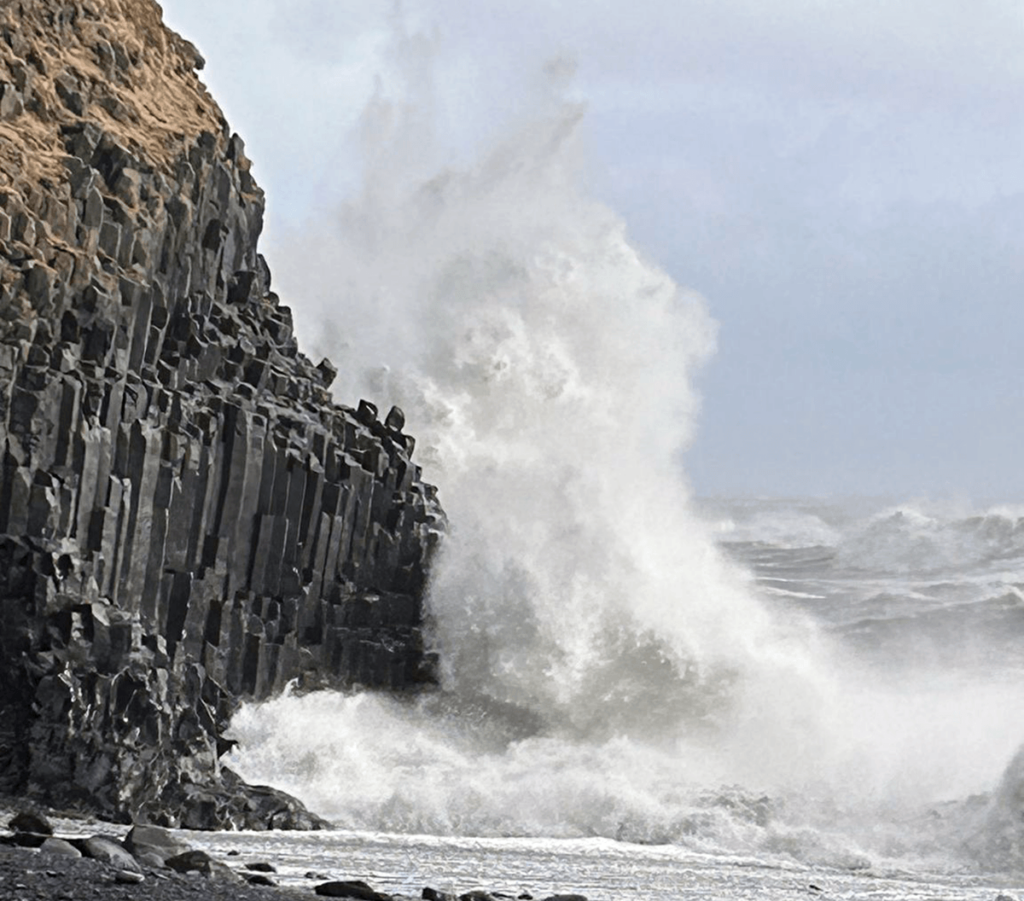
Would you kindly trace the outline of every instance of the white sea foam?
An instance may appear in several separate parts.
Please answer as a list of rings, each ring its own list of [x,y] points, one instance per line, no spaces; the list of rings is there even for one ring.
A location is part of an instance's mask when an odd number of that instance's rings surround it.
[[[700,298],[680,288],[630,244],[623,221],[580,188],[577,128],[582,111],[553,92],[532,119],[519,124],[469,168],[430,170],[431,150],[416,107],[375,99],[364,120],[371,147],[364,194],[280,253],[278,278],[302,303],[299,322],[340,365],[339,400],[362,397],[403,407],[428,478],[437,483],[453,528],[433,574],[430,598],[431,640],[443,659],[443,692],[406,701],[372,694],[288,697],[242,710],[232,726],[242,743],[233,763],[245,776],[281,785],[343,824],[364,828],[470,834],[593,835],[860,861],[856,838],[829,838],[829,816],[849,826],[872,810],[917,810],[922,803],[992,786],[1017,739],[1004,711],[1021,698],[1020,686],[891,686],[867,671],[843,675],[840,656],[805,618],[770,613],[746,574],[720,554],[712,531],[691,513],[678,455],[690,435],[697,408],[691,374],[714,349],[714,327]],[[831,529],[804,516],[788,524],[824,543],[836,540]]]

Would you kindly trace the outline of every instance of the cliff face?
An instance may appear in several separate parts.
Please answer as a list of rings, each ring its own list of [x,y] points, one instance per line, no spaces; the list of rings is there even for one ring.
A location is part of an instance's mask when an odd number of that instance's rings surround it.
[[[399,410],[381,422],[368,402],[354,410],[333,404],[328,388],[335,372],[327,360],[315,366],[296,348],[289,311],[270,289],[270,271],[257,249],[264,204],[243,149],[194,73],[203,63],[192,46],[165,28],[152,0],[14,0],[0,8],[0,784],[0,792],[31,791],[54,803],[84,803],[104,815],[199,827],[309,826],[301,807],[272,792],[246,788],[218,764],[226,722],[240,699],[266,699],[294,679],[308,686],[368,685],[399,689],[432,679],[420,634],[421,602],[429,559],[444,521],[432,488],[421,481]]]

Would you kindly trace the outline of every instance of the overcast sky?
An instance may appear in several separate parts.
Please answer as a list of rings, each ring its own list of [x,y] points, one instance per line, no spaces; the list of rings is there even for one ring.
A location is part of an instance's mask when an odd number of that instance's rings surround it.
[[[698,433],[684,463],[696,493],[737,495],[878,494],[1024,499],[1024,4],[1017,0],[808,0],[408,0],[399,11],[387,0],[164,0],[165,20],[198,46],[208,62],[202,75],[245,143],[269,202],[263,249],[273,269],[276,238],[357,188],[359,175],[354,128],[377,79],[391,78],[389,24],[397,16],[430,45],[435,127],[456,159],[528,107],[544,62],[559,59],[576,67],[569,91],[584,102],[588,190],[624,216],[635,243],[679,282],[702,293],[719,325],[719,351],[700,376],[703,407]]]

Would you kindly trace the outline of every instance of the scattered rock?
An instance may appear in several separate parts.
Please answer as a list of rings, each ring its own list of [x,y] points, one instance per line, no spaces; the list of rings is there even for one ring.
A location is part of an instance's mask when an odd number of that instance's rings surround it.
[[[48,837],[40,847],[40,852],[46,854],[62,857],[71,858],[81,858],[83,855],[81,851],[68,841],[60,838]]]
[[[193,849],[165,859],[165,863],[168,868],[181,873],[185,873],[194,871],[204,873],[209,870],[212,859],[207,852],[197,849]]]
[[[247,884],[261,886],[274,887],[278,884],[273,879],[261,873],[255,873],[253,874],[245,875],[244,878]]]
[[[25,832],[16,832],[10,839],[10,843],[19,847],[32,848],[40,848],[47,839],[48,836]]]
[[[192,850],[182,854],[166,859],[165,863],[168,868],[180,873],[198,873],[214,881],[229,882],[238,882],[242,879],[228,866],[212,858],[207,852],[200,850]]]
[[[115,871],[114,876],[114,881],[121,884],[139,884],[146,880],[142,873],[132,870],[120,869]]]
[[[277,871],[275,867],[268,862],[262,861],[257,861],[244,864],[244,868],[250,871],[266,873],[276,873]]]
[[[140,867],[135,859],[116,838],[99,835],[95,835],[81,841],[78,845],[84,856],[98,860],[122,870],[139,871]]]
[[[317,885],[314,890],[316,894],[320,896],[357,899],[357,901],[390,901],[391,896],[378,892],[362,881],[334,881]]]
[[[191,850],[187,842],[176,836],[168,830],[161,827],[146,825],[134,825],[125,838],[124,847],[141,862],[144,856],[148,862],[156,858],[159,866],[163,866],[168,858],[183,854]]]
[[[143,851],[145,852],[134,853],[133,855],[138,863],[142,866],[152,869],[166,869],[165,858],[153,851]]]
[[[46,841],[47,837],[52,836],[53,830],[51,825],[45,816],[38,812],[25,810],[18,813],[10,819],[8,826],[14,834],[9,841],[13,844],[21,847],[40,848]]]
[[[39,812],[31,811],[21,811],[11,818],[7,826],[14,833],[27,833],[45,836],[53,836],[53,827],[46,817]]]

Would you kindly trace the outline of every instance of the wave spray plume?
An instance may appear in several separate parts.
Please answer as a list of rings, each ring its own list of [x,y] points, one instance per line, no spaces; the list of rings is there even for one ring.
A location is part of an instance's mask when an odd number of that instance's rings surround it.
[[[708,529],[690,512],[680,459],[697,411],[692,374],[714,349],[714,327],[700,298],[680,288],[629,243],[623,221],[581,189],[579,107],[550,90],[539,111],[502,137],[470,167],[433,167],[428,103],[399,104],[377,97],[364,115],[367,169],[363,192],[333,220],[291,247],[278,274],[307,305],[296,318],[340,367],[339,399],[363,397],[404,408],[420,462],[440,489],[452,530],[434,570],[429,601],[431,641],[443,660],[442,691],[409,700],[366,694],[291,697],[242,711],[233,726],[245,750],[235,763],[250,778],[269,778],[348,827],[439,833],[585,835],[745,846],[764,842],[769,803],[758,793],[813,787],[867,772],[862,757],[906,709],[877,713],[870,704],[853,704],[824,664],[823,640],[804,619],[768,613],[742,572],[721,555]],[[414,61],[430,50],[420,44],[407,49]],[[905,761],[905,733],[892,738]],[[717,787],[739,782],[751,791]]]

